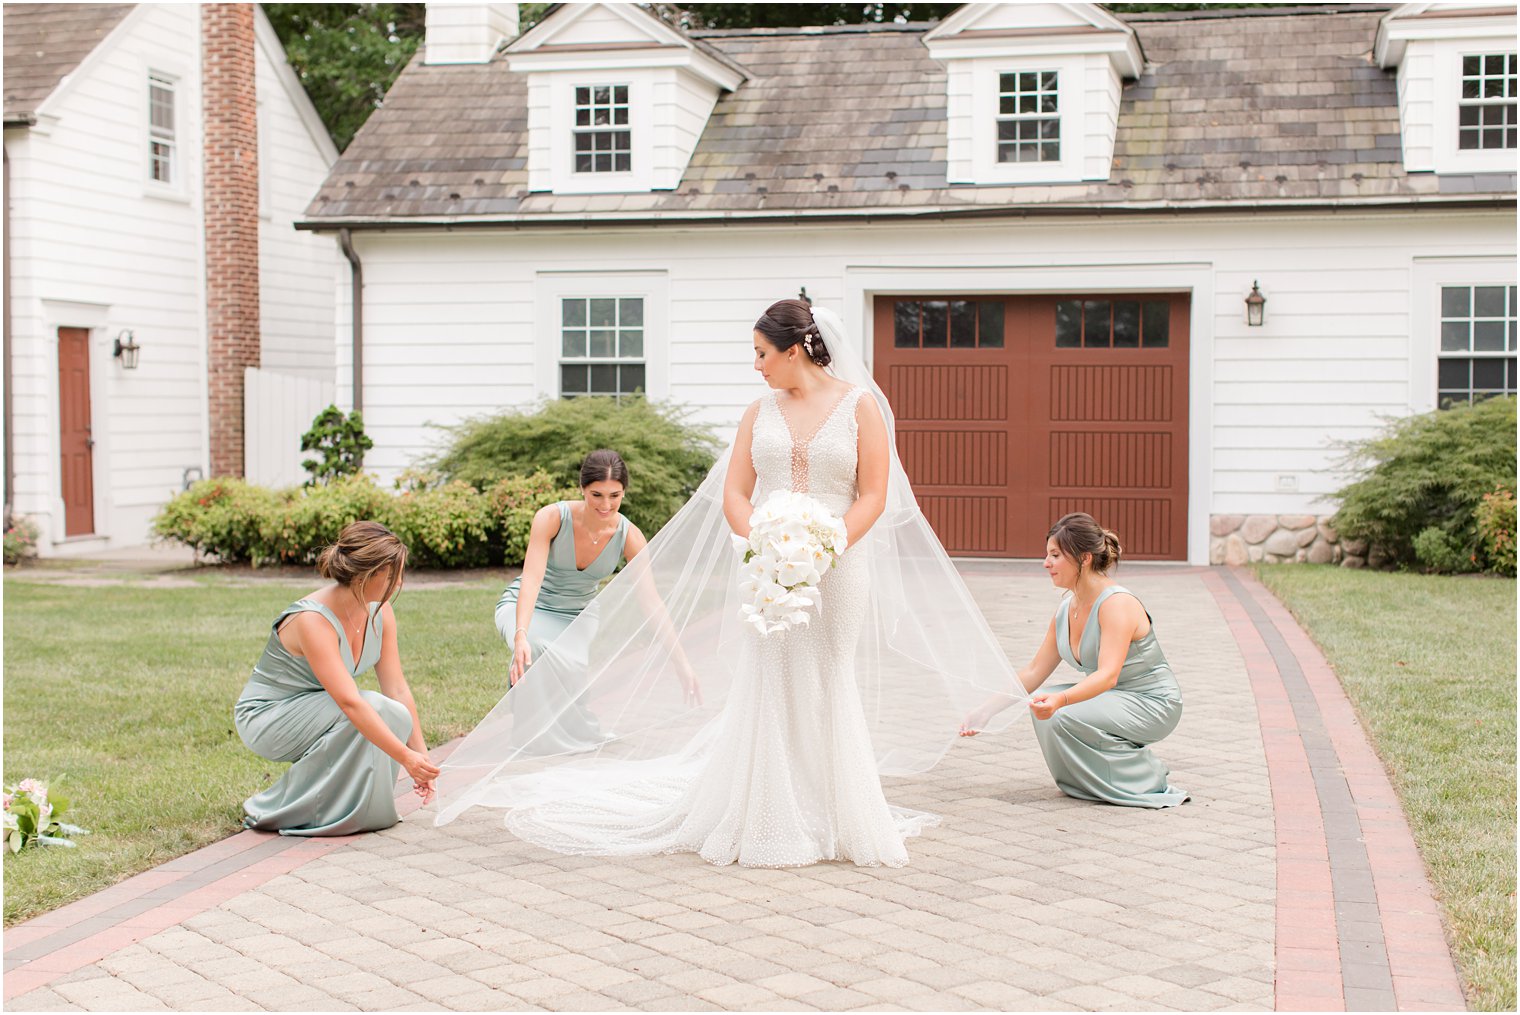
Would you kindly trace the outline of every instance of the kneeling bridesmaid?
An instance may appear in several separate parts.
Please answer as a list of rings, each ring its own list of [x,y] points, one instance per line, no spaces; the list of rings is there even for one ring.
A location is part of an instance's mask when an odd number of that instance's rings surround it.
[[[345,527],[336,542],[321,553],[317,572],[335,582],[286,607],[275,620],[268,642],[234,710],[235,725],[244,743],[265,759],[293,763],[277,782],[244,802],[244,827],[302,836],[342,835],[388,828],[400,820],[393,797],[399,768],[405,768],[424,803],[431,799],[438,769],[428,758],[414,701],[402,672],[391,600],[403,581],[407,552],[400,540],[380,523],[359,520]],[[360,691],[354,679],[374,666],[382,691]]]
[[[1049,532],[1044,566],[1056,587],[1068,590],[1049,626],[1043,644],[1020,676],[1027,691],[1037,739],[1058,788],[1071,797],[1128,806],[1163,808],[1187,802],[1187,792],[1169,783],[1169,769],[1148,747],[1174,731],[1182,712],[1181,691],[1156,637],[1149,614],[1134,595],[1106,576],[1122,552],[1117,539],[1087,514],[1064,515]],[[974,735],[1014,699],[996,695],[966,719],[961,735]],[[1085,675],[1083,679],[1034,693],[1062,660]]]

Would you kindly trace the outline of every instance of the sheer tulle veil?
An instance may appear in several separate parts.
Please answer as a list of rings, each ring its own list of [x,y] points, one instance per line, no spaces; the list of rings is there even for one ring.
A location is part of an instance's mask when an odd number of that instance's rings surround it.
[[[721,505],[731,448],[722,455],[689,501],[612,581],[449,757],[438,780],[437,824],[449,823],[471,806],[514,808],[700,763],[719,730],[742,639],[760,637],[739,619],[737,583],[739,561]],[[918,507],[897,453],[893,412],[835,312],[816,307],[813,312],[832,357],[831,373],[870,392],[888,425],[891,464],[886,511],[863,540],[845,551],[869,559],[870,601],[855,655],[857,679],[881,775],[905,775],[930,770],[954,743],[962,718],[995,691],[1026,697],[992,631]],[[683,660],[700,682],[700,701],[688,694],[681,677]],[[1003,728],[1024,710],[1010,707],[988,729]],[[634,475],[629,496],[637,496],[637,462],[629,462]],[[499,669],[505,684],[506,652]]]

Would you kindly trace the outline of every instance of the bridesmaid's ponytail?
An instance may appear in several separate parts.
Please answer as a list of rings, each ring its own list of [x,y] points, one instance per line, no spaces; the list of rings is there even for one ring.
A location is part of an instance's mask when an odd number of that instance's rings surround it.
[[[1047,538],[1055,541],[1065,556],[1077,562],[1080,574],[1083,556],[1091,553],[1091,566],[1096,573],[1104,574],[1118,564],[1123,551],[1115,532],[1103,529],[1089,514],[1079,512],[1066,515],[1057,521],[1048,532]]]
[[[389,601],[401,580],[408,557],[407,547],[385,525],[372,521],[354,521],[341,530],[337,541],[323,549],[317,559],[316,569],[320,576],[349,588],[362,585],[382,570],[389,568],[392,574],[382,601]]]

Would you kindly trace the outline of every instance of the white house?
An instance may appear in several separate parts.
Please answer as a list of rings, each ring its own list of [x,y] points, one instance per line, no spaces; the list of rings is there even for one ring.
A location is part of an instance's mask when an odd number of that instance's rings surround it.
[[[1362,558],[1316,525],[1338,485],[1336,442],[1372,433],[1382,418],[1515,388],[1516,55],[1514,6],[1425,4],[1115,16],[1090,3],[969,4],[942,23],[681,33],[634,4],[566,4],[519,36],[514,5],[429,5],[428,42],[322,185],[300,228],[349,236],[363,283],[360,321],[352,319],[349,278],[339,285],[339,398],[360,403],[376,447],[367,464],[389,475],[436,447],[435,424],[560,396],[641,391],[689,404],[727,433],[762,387],[751,370],[750,325],[767,303],[799,292],[844,314],[898,416],[900,451],[926,514],[953,554],[1036,557],[1051,519],[1081,508],[1117,530],[1133,558],[1194,561]]]
[[[40,523],[42,553],[80,552],[146,542],[153,513],[192,477],[244,472],[244,375],[250,367],[316,397],[333,386],[334,281],[340,260],[335,240],[292,228],[338,155],[263,13],[250,4],[6,4],[3,9],[5,226],[5,497],[7,510]],[[298,435],[313,415],[304,403],[286,419],[263,421]],[[286,450],[299,473],[298,446]]]

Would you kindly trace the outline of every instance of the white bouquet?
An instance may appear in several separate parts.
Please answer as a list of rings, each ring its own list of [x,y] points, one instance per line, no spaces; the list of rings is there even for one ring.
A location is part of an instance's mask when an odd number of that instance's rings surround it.
[[[766,635],[808,624],[810,610],[821,610],[821,594],[817,584],[846,548],[847,534],[843,521],[806,494],[789,491],[775,491],[752,513],[749,539],[733,537],[744,558],[740,576],[741,618]]]

